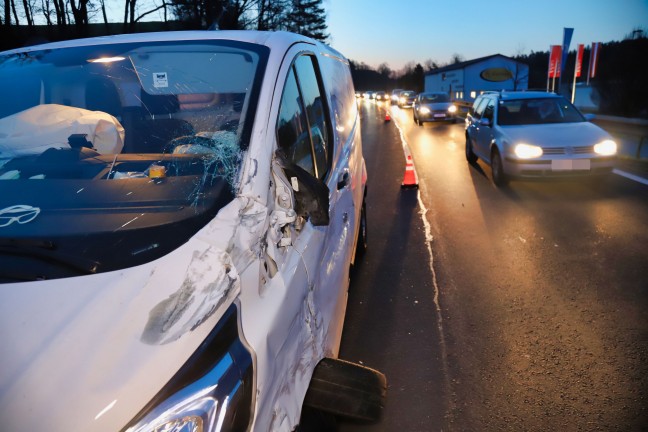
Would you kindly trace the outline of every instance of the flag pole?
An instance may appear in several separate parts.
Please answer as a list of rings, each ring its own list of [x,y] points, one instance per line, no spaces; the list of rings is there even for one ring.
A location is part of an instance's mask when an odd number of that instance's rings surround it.
[[[550,44],[549,55],[548,67],[547,80],[546,91],[549,92],[550,79],[551,75],[551,63],[552,51],[552,47]]]
[[[589,85],[590,76],[592,63],[593,51],[593,44],[592,44],[590,49],[590,53],[588,65],[588,66],[587,78],[586,83],[588,87]]]
[[[573,104],[575,100],[576,82],[576,68],[575,66],[574,75],[573,84],[572,88],[571,103]]]

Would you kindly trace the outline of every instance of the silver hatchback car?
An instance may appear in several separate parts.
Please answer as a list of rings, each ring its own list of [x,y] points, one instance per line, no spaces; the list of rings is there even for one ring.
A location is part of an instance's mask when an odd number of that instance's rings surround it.
[[[504,185],[512,178],[535,178],[603,175],[611,173],[618,146],[607,132],[587,120],[580,111],[563,97],[554,93],[538,92],[494,92],[483,94],[476,99],[465,120],[466,156],[468,162],[474,163],[479,157],[491,166],[493,181],[498,187]]]

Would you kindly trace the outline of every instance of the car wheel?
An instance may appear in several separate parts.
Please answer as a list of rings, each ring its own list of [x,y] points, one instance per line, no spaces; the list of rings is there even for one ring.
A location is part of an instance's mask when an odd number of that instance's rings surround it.
[[[504,172],[503,163],[499,152],[495,147],[491,153],[491,164],[492,178],[493,182],[497,187],[501,187],[506,185],[509,181],[508,177]]]
[[[470,164],[474,164],[477,160],[478,159],[477,155],[473,152],[472,147],[472,145],[469,137],[466,133],[466,137],[465,150],[466,159]]]

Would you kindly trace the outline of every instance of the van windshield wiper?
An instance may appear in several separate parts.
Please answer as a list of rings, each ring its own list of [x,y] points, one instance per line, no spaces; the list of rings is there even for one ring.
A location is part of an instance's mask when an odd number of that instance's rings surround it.
[[[56,244],[50,240],[32,239],[6,239],[0,239],[0,255],[22,256],[27,258],[36,259],[46,263],[67,269],[79,275],[83,275],[94,274],[98,272],[100,266],[99,262],[86,258],[68,254],[57,250]],[[30,272],[29,274],[20,273],[16,273],[9,269],[2,269],[2,277],[18,280],[44,280],[49,277]]]

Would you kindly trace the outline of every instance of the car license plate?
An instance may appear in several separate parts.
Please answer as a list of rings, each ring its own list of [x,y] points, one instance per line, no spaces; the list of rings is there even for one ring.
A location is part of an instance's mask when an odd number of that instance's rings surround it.
[[[434,117],[437,118],[444,118],[447,116],[444,114],[434,114]]]
[[[558,171],[581,170],[590,170],[590,159],[577,159],[575,160],[552,160],[552,171]]]

